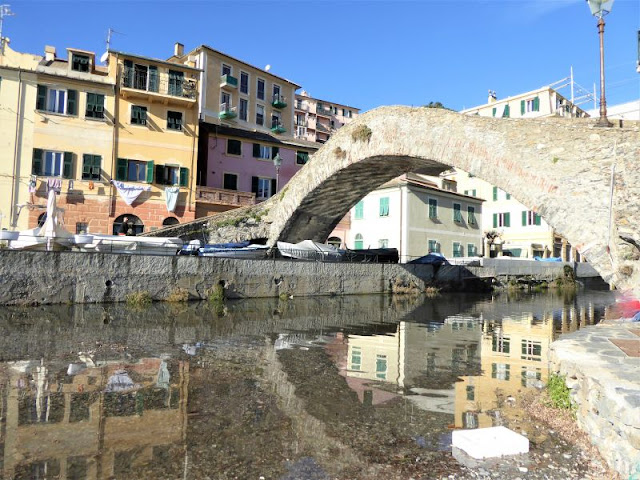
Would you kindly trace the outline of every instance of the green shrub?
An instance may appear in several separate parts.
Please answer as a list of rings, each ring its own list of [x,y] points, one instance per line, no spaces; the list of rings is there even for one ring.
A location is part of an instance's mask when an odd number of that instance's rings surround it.
[[[352,137],[353,141],[364,141],[368,142],[372,134],[372,130],[366,125],[357,125],[352,132]]]
[[[576,407],[570,397],[570,390],[566,384],[566,377],[558,374],[551,374],[547,383],[547,388],[551,404],[555,408],[575,411]]]
[[[127,305],[136,307],[140,307],[149,305],[152,301],[151,295],[146,291],[138,291],[136,292],[132,292],[125,297]]]

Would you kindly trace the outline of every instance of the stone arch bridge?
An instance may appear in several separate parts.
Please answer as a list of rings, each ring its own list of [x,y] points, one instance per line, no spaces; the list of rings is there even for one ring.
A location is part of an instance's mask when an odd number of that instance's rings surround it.
[[[381,107],[361,115],[334,134],[330,140],[312,156],[309,162],[277,195],[260,204],[154,232],[157,235],[176,234],[186,238],[202,238],[203,229],[212,242],[264,239],[272,246],[278,240],[296,242],[305,238],[323,242],[339,221],[362,197],[382,184],[406,172],[414,172],[436,175],[452,167],[464,170],[506,191],[539,214],[581,253],[607,281],[622,289],[640,290],[640,133],[638,123],[610,128],[596,128],[593,119],[501,119],[465,115],[441,109],[394,107]]]

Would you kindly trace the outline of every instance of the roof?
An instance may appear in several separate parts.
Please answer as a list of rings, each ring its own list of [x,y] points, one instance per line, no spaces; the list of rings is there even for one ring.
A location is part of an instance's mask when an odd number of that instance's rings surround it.
[[[566,96],[560,93],[549,85],[548,85],[530,91],[514,95],[501,99],[496,99],[495,101],[489,102],[469,108],[463,109],[458,113],[465,113],[498,104],[505,103],[516,100],[521,99],[524,97],[530,97],[538,93],[545,91],[552,91],[564,98],[566,98]],[[573,104],[577,108],[583,111],[585,111],[577,105]]]
[[[296,93],[295,97],[298,97],[302,99],[304,98],[308,98],[316,101],[329,104],[336,105],[343,107],[347,107],[356,110],[360,113],[360,108],[337,102],[326,100],[321,99],[308,95],[304,95]]]
[[[171,62],[155,58],[142,56],[143,55],[134,54],[120,51],[112,50],[108,50],[108,53],[111,53],[128,57],[135,58],[156,63],[162,64],[168,66],[199,72],[203,70],[195,67],[191,67],[187,65],[180,63]]]
[[[215,49],[209,46],[202,44],[194,49],[185,56],[187,56],[201,49],[206,49],[211,51],[215,53],[252,68],[263,72],[267,75],[277,78],[292,85],[296,87],[296,89],[301,87],[301,86],[283,77],[278,76],[259,67],[257,67],[244,61],[237,58],[231,56],[225,53]]]
[[[418,176],[412,173],[407,173],[395,178],[379,187],[377,189],[389,188],[407,185],[420,188],[421,189],[430,190],[442,194],[448,194],[452,196],[461,197],[477,201],[479,203],[483,202],[484,200],[478,197],[470,196],[454,191],[446,190],[439,187],[434,183]]]
[[[256,141],[284,145],[289,145],[309,149],[318,149],[321,145],[316,144],[313,142],[303,142],[283,140],[261,131],[247,130],[228,126],[205,123],[200,123],[200,135],[206,135],[212,133],[229,136],[243,138]]]

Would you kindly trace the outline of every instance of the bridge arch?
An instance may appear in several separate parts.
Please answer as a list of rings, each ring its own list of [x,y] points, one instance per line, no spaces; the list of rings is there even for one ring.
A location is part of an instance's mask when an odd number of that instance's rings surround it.
[[[441,109],[393,106],[380,108],[367,112],[336,132],[329,141],[313,155],[308,163],[276,196],[250,209],[249,217],[256,219],[248,228],[234,231],[235,237],[267,238],[270,245],[279,240],[294,242],[306,239],[324,241],[341,218],[365,195],[387,181],[409,171],[434,175],[452,167],[460,168],[506,191],[542,216],[546,222],[567,239],[593,265],[603,278],[621,288],[638,288],[640,281],[640,139],[638,124],[612,128],[596,128],[592,119],[547,118],[543,119],[498,119],[465,115]],[[225,213],[248,218],[246,211]]]

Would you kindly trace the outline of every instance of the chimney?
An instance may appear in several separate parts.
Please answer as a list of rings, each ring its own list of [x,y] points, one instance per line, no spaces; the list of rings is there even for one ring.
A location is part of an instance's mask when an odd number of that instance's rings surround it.
[[[56,48],[52,46],[45,46],[45,59],[48,61],[52,61],[56,59]]]
[[[489,90],[487,103],[491,104],[492,103],[496,102],[497,98],[496,92],[491,90]]]
[[[184,45],[178,42],[177,41],[174,45],[174,56],[178,57],[182,57],[184,54]]]

